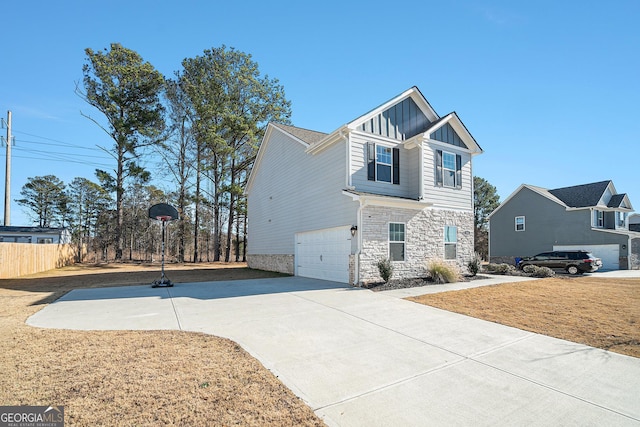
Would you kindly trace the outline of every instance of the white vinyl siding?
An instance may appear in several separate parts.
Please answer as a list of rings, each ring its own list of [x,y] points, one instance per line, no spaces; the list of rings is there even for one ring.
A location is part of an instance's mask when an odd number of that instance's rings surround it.
[[[403,145],[394,140],[360,132],[355,131],[350,134],[351,142],[351,185],[358,191],[384,195],[417,199],[419,195],[419,150],[415,148],[411,150],[405,149]],[[399,148],[400,162],[400,184],[390,185],[386,182],[369,181],[367,177],[367,142],[370,142],[386,146]]]
[[[438,207],[452,208],[468,210],[473,210],[473,203],[471,155],[464,151],[455,151],[453,146],[450,148],[439,145],[429,143],[424,145],[423,158],[424,202],[431,203]],[[454,188],[436,185],[435,156],[435,150],[448,151],[452,153],[461,155],[462,164],[460,188]]]
[[[273,146],[264,151],[248,192],[248,254],[294,254],[295,233],[356,224],[357,203],[341,192],[345,186],[346,150],[344,143],[338,143],[317,154],[313,155],[305,153],[306,146],[292,139],[278,129],[272,129],[270,136],[265,142]]]

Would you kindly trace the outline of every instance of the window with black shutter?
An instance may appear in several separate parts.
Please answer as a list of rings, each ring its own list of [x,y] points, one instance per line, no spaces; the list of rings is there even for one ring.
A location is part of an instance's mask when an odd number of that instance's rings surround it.
[[[461,155],[448,152],[441,150],[436,150],[435,163],[436,185],[453,188],[462,188],[462,159]]]
[[[369,142],[366,145],[367,171],[367,179],[371,181],[386,182],[396,184],[400,184],[400,152],[398,148],[393,148]]]

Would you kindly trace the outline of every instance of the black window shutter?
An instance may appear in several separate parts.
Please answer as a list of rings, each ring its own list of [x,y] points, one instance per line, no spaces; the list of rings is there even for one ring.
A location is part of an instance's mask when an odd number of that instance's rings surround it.
[[[393,184],[400,184],[400,156],[399,149],[397,148],[393,148]]]
[[[376,156],[375,149],[375,144],[367,141],[367,155],[368,169],[367,176],[369,180],[375,181],[375,160]]]
[[[456,155],[456,188],[462,188],[462,160],[461,155]]]
[[[443,179],[442,158],[442,150],[436,150],[435,168],[436,174],[436,185],[438,186],[442,186],[443,184]]]

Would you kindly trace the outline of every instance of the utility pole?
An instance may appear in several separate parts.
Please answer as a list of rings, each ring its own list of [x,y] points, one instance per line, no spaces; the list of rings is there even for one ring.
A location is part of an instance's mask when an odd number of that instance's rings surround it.
[[[6,150],[6,164],[5,187],[5,194],[4,217],[4,225],[9,227],[10,223],[10,194],[11,150],[12,137],[11,132],[11,111],[7,111],[7,127]]]

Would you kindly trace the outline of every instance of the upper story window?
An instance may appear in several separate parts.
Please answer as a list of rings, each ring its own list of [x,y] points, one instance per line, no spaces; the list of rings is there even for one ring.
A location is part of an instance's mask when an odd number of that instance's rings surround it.
[[[625,212],[616,212],[616,228],[626,228],[627,226],[627,221],[626,223],[627,217],[627,213]]]
[[[401,223],[389,223],[389,258],[393,261],[405,261],[405,224]]]
[[[367,178],[371,181],[385,182],[395,184],[400,184],[400,160],[399,149],[383,145],[368,142],[366,147],[367,163]]]
[[[525,231],[525,216],[516,216],[515,219],[515,231]]]
[[[462,188],[462,159],[461,155],[456,154],[440,150],[436,150],[436,185],[453,188]]]
[[[376,145],[376,180],[378,181],[387,182],[391,183],[392,159],[392,148],[379,145]]]
[[[592,222],[593,227],[602,228],[604,227],[604,212],[600,210],[594,210],[593,213],[593,224]]]

